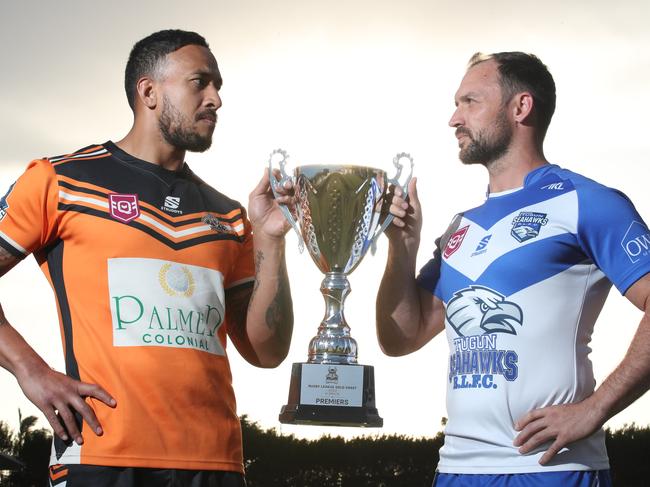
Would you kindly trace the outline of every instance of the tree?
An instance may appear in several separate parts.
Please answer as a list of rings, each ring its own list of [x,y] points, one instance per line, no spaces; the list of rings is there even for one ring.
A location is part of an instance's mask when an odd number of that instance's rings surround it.
[[[9,487],[33,487],[47,485],[49,456],[52,438],[51,433],[46,428],[35,429],[38,418],[34,416],[23,417],[19,409],[19,428],[17,434],[12,433],[5,421],[0,421],[0,451],[12,455],[25,465],[24,469],[10,472],[6,479],[2,479],[2,485]]]
[[[629,425],[625,424],[622,429],[614,431],[606,430],[606,441],[611,467],[613,484],[617,486],[634,487],[647,487],[650,476],[650,465],[648,461],[650,457],[650,427],[641,428],[633,423]]]

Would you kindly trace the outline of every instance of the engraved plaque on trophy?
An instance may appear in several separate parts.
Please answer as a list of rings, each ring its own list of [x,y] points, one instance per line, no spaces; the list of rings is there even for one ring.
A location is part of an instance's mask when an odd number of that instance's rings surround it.
[[[412,174],[413,161],[409,154],[400,153],[392,160],[397,170],[395,178],[388,179],[384,170],[369,167],[350,165],[305,165],[296,167],[292,177],[285,172],[287,153],[279,149],[272,152],[269,159],[271,187],[276,196],[277,187],[290,179],[294,185],[296,206],[295,217],[283,204],[280,208],[298,235],[301,252],[305,246],[314,263],[325,275],[320,288],[325,300],[325,315],[314,338],[310,341],[307,362],[293,364],[289,392],[288,403],[282,407],[279,419],[281,423],[344,426],[382,427],[383,423],[375,404],[374,367],[357,363],[357,342],[350,336],[350,329],[344,317],[344,300],[351,290],[347,277],[359,264],[368,250],[374,247],[377,239],[393,219],[390,215],[379,225],[381,209],[390,184],[399,185],[405,193]],[[410,171],[402,185],[399,180],[403,170],[402,159],[410,162]],[[281,178],[277,179],[273,172],[274,163],[278,163]]]

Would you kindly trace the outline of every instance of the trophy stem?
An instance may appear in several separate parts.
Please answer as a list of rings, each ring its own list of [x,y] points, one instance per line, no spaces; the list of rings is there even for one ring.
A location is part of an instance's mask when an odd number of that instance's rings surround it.
[[[312,339],[309,346],[308,363],[334,364],[357,364],[357,343],[350,335],[350,329],[344,317],[344,301],[351,289],[347,276],[341,272],[327,272],[321,286],[321,291],[324,297],[326,306],[325,316],[319,327],[317,336]]]

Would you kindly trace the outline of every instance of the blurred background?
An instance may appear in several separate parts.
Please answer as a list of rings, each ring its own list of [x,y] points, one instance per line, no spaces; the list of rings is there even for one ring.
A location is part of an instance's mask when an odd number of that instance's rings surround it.
[[[224,80],[221,110],[212,148],[204,154],[188,154],[187,161],[196,173],[225,194],[247,204],[248,195],[262,175],[269,153],[278,146],[289,152],[291,163],[349,163],[382,167],[392,174],[392,157],[403,150],[413,155],[425,220],[418,264],[422,265],[431,257],[434,239],[444,230],[454,213],[482,204],[488,178],[484,168],[463,166],[457,159],[457,143],[447,123],[454,109],[453,97],[472,53],[517,50],[535,53],[547,64],[556,81],[559,103],[545,143],[547,159],[626,192],[646,220],[650,220],[650,198],[647,191],[650,151],[648,82],[650,78],[650,3],[643,1],[477,1],[387,0],[327,1],[197,0],[190,3],[151,0],[98,2],[76,0],[42,1],[0,2],[0,193],[4,193],[32,158],[68,153],[89,144],[121,139],[133,121],[123,90],[123,71],[132,44],[154,31],[169,28],[193,29],[206,37],[218,61]],[[289,357],[277,370],[254,369],[229,348],[239,412],[263,427],[312,439],[326,433],[346,437],[384,433],[431,437],[439,430],[444,408],[447,343],[440,336],[418,352],[400,359],[383,356],[375,339],[375,297],[385,263],[387,242],[382,236],[376,256],[368,255],[350,278],[352,292],[346,302],[346,316],[359,347],[359,362],[375,366],[377,405],[385,424],[382,430],[281,425],[276,418],[287,400],[291,363],[306,361],[308,341],[315,335],[325,307],[319,289],[322,277],[307,254],[299,254],[295,234],[287,237],[287,257],[295,307],[294,334]],[[53,368],[65,370],[53,295],[32,257],[27,259],[0,280],[0,301],[9,320]],[[600,383],[622,358],[642,314],[613,290],[598,322],[592,343],[595,374]],[[0,370],[0,419],[17,424],[17,410],[43,418],[6,371]],[[608,422],[615,429],[626,423],[650,424],[650,394],[642,398]]]

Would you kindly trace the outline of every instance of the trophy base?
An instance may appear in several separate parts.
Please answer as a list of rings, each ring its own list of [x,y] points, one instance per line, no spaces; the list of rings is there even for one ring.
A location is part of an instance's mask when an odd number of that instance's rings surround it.
[[[383,420],[378,414],[375,404],[374,381],[374,367],[365,365],[327,364],[293,363],[288,404],[282,407],[279,417],[280,422],[286,424],[362,427],[383,427]]]

